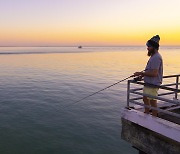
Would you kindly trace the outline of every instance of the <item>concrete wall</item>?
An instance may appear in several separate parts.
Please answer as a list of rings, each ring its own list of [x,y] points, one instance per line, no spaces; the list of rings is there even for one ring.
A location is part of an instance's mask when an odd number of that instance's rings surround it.
[[[180,143],[162,135],[157,133],[153,131],[143,127],[130,121],[123,118],[122,119],[122,130],[121,135],[122,139],[123,139],[132,144],[132,146],[133,146],[148,154],[180,154]]]

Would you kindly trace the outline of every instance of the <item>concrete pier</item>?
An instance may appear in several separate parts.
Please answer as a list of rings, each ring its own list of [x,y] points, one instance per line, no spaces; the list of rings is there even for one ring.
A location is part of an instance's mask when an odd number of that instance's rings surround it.
[[[153,117],[152,115],[146,114],[141,111],[136,110],[132,109],[123,109],[122,114],[122,130],[121,135],[122,139],[123,139],[131,144],[134,148],[138,149],[140,154],[142,153],[147,154],[180,154],[180,128],[179,121],[180,119],[174,119],[174,121],[173,122],[173,117],[169,117],[169,115],[161,114],[159,114],[159,117]],[[180,112],[180,109],[176,109],[175,113]]]

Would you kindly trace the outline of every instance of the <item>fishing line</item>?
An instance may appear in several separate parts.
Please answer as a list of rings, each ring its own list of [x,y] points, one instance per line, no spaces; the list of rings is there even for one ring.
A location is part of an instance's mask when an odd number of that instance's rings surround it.
[[[76,104],[88,98],[101,92],[107,89],[120,83],[132,77],[134,77],[134,75],[132,75],[119,81],[113,84],[102,89],[87,96],[77,101],[70,104],[69,104],[62,109],[64,109],[68,107]],[[140,72],[146,71],[144,70]]]

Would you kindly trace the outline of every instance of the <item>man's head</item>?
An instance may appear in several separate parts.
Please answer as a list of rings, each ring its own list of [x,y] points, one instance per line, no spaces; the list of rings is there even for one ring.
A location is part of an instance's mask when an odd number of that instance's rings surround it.
[[[157,36],[153,36],[150,40],[147,41],[146,46],[147,44],[148,56],[152,56],[155,52],[159,50],[159,43],[160,39],[159,35],[155,35]]]

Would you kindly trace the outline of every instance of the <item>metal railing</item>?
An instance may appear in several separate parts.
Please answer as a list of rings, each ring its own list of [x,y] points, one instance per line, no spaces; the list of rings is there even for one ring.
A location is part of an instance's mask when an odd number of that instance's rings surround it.
[[[166,84],[159,86],[154,85],[145,83],[142,81],[128,80],[127,87],[127,108],[130,108],[130,103],[138,105],[151,109],[156,110],[159,112],[160,112],[173,116],[180,118],[180,114],[173,112],[171,112],[171,109],[166,109],[168,110],[162,109],[159,107],[154,107],[147,105],[143,104],[145,103],[141,103],[137,100],[142,100],[143,98],[143,96],[145,96],[158,100],[171,104],[172,104],[173,108],[175,109],[180,108],[180,102],[178,99],[178,93],[180,93],[180,91],[178,88],[179,84],[180,86],[179,80],[180,74],[176,75],[163,76],[163,79],[174,78],[175,78],[175,83]],[[154,96],[146,94],[142,94],[144,93],[140,91],[144,90],[143,89],[143,87],[139,88],[131,88],[132,84],[137,86],[145,86],[154,87],[168,91],[169,92],[164,92],[157,95],[159,96]],[[174,97],[173,99],[165,98],[162,96],[171,95],[172,95],[173,93]],[[131,99],[131,95],[132,93],[134,97],[132,98]],[[175,86],[175,88],[172,88],[172,86]],[[137,96],[138,94],[138,98]]]

